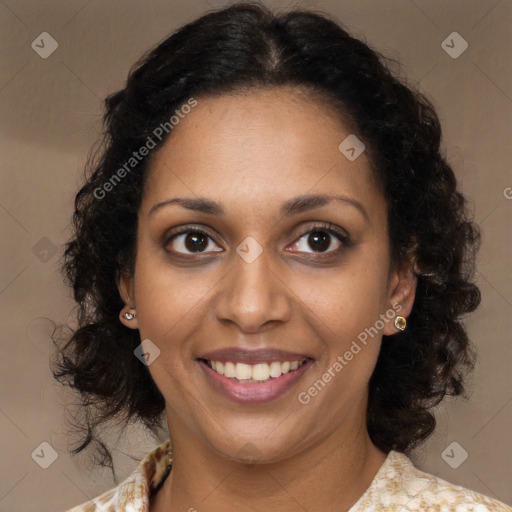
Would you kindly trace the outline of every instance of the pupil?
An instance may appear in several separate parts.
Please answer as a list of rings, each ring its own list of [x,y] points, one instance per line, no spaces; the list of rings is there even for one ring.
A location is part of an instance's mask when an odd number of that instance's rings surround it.
[[[204,250],[207,245],[207,241],[205,244],[205,239],[204,235],[198,233],[188,234],[185,241],[185,245],[187,249],[193,251],[199,249]],[[201,243],[200,239],[203,239],[203,242]]]
[[[312,248],[316,249],[314,246],[315,244],[320,246],[320,250],[325,250],[329,247],[329,243],[327,240],[329,236],[326,232],[316,231],[311,234],[308,241],[310,242],[313,241],[312,246]]]

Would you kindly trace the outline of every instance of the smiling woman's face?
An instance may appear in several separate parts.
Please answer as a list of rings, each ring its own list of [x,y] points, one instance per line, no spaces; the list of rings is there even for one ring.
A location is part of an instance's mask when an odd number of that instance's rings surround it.
[[[368,384],[378,356],[382,334],[397,333],[389,313],[398,304],[402,317],[409,314],[414,296],[414,282],[408,272],[390,272],[386,202],[375,181],[365,153],[350,162],[337,147],[351,133],[322,106],[294,89],[280,88],[236,96],[198,99],[198,105],[180,122],[152,162],[139,214],[136,263],[133,280],[125,279],[119,285],[124,301],[136,305],[137,317],[124,325],[140,329],[141,339],[149,339],[161,352],[148,369],[166,401],[171,438],[191,439],[223,456],[240,459],[248,442],[261,460],[278,461],[332,435],[345,440],[364,429]],[[340,196],[330,201],[298,201],[306,195]],[[234,370],[240,379],[253,375],[259,382],[245,383],[222,374]],[[376,326],[380,332],[361,343],[361,333]],[[203,361],[210,358],[222,363],[218,374]],[[285,362],[307,361],[295,371]],[[163,204],[179,197],[188,201]]]

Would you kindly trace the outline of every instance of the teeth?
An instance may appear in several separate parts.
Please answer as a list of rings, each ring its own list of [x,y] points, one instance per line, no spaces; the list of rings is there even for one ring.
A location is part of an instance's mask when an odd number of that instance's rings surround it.
[[[280,377],[282,373],[281,368],[281,363],[279,362],[272,362],[270,365],[270,376],[274,378]]]
[[[264,363],[260,364],[257,364],[252,367],[252,378],[258,381],[264,381],[269,379],[270,373],[270,369],[268,364]]]
[[[235,375],[238,380],[247,379],[253,378],[252,377],[252,369],[251,365],[241,363],[237,363],[235,369]]]
[[[236,377],[235,364],[231,362],[226,362],[225,367],[225,371],[224,375],[227,377],[232,378]]]
[[[226,362],[225,364],[218,361],[208,361],[208,363],[214,371],[229,378],[235,378],[240,381],[250,381],[248,380],[263,382],[273,378],[281,377],[281,375],[297,369],[307,360],[300,361],[290,361],[280,362],[274,361],[269,364],[263,363],[252,365],[241,363]]]

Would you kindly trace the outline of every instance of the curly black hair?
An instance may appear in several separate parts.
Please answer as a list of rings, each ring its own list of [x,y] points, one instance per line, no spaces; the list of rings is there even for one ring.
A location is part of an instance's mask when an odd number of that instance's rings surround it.
[[[90,154],[85,173],[85,183],[76,195],[72,238],[67,242],[62,267],[66,283],[72,286],[77,304],[77,328],[54,340],[57,348],[51,369],[56,379],[79,392],[80,419],[75,424],[81,434],[81,444],[71,452],[76,455],[94,441],[100,464],[112,466],[112,456],[97,430],[110,419],[136,420],[156,435],[161,427],[165,401],[146,367],[133,354],[141,341],[139,331],[127,328],[117,318],[124,305],[117,288],[118,277],[131,274],[135,264],[137,216],[147,174],[153,156],[170,134],[169,119],[193,99],[281,86],[297,86],[325,105],[364,142],[369,159],[387,202],[390,247],[393,265],[412,261],[417,279],[416,297],[406,330],[383,338],[378,360],[369,384],[367,427],[372,442],[387,454],[391,449],[407,453],[430,436],[437,422],[431,409],[447,395],[466,395],[468,374],[474,368],[476,352],[467,335],[463,317],[480,305],[480,291],[473,281],[480,234],[470,215],[467,201],[457,188],[456,176],[441,151],[441,126],[432,102],[392,69],[400,64],[352,36],[327,14],[303,9],[277,13],[255,3],[243,3],[207,13],[179,29],[149,52],[130,71],[124,88],[105,98],[104,132],[98,152]],[[143,157],[137,152],[150,141],[158,147]]]

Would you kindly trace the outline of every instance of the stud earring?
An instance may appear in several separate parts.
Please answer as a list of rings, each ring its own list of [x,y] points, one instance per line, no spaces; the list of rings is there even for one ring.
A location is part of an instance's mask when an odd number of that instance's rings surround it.
[[[405,318],[401,316],[397,316],[394,321],[394,323],[395,327],[401,331],[404,331],[406,327],[406,323],[407,323]]]
[[[133,309],[133,313],[129,312],[125,312],[123,315],[123,318],[130,321],[136,317],[135,309],[134,308],[130,308],[132,311]]]

